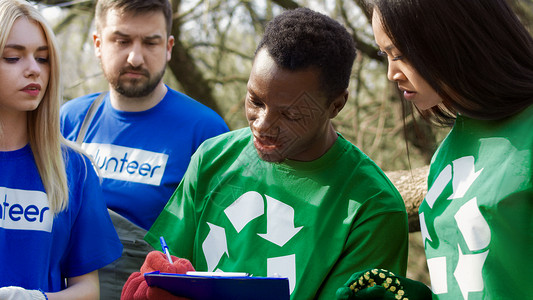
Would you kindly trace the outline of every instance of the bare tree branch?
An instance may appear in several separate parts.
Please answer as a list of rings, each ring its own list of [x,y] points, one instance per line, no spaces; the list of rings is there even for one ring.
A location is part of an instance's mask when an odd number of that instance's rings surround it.
[[[294,9],[299,7],[301,6],[297,3],[291,0],[272,0],[272,2],[286,9]]]
[[[181,22],[173,22],[173,25],[171,33],[175,38],[175,43],[172,52],[171,59],[168,64],[172,72],[183,88],[185,93],[200,102],[221,114],[220,109],[213,94],[213,90],[211,84],[205,79],[203,74],[198,68],[193,57],[188,51],[187,47],[183,43],[181,39]],[[179,0],[172,1],[173,10],[176,15],[182,1]]]

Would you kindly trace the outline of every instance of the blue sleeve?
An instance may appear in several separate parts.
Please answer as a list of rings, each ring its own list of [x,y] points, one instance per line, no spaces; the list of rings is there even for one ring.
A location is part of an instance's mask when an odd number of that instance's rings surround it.
[[[202,126],[199,133],[192,137],[197,140],[195,142],[196,148],[192,150],[193,154],[197,149],[204,141],[230,131],[224,120],[217,114],[211,110],[212,114],[210,117],[208,126]]]
[[[61,106],[60,113],[60,128],[61,132],[66,139],[73,141],[75,141],[82,123],[88,110],[90,105],[95,98],[99,95],[99,93],[95,93],[87,95],[68,101]]]
[[[179,123],[187,124],[187,132],[181,132],[181,134],[186,136],[186,139],[191,141],[191,154],[194,153],[203,142],[208,139],[229,131],[229,129],[223,118],[219,114],[209,107],[201,103],[187,95],[172,89],[167,86],[168,90],[166,97],[165,108],[168,110],[160,116],[172,120],[179,118]]]
[[[69,159],[69,166],[67,166],[67,170],[72,183],[70,187],[71,191],[70,195],[69,208],[78,212],[72,214],[72,228],[70,237],[68,254],[63,263],[63,271],[66,277],[71,277],[83,275],[98,269],[112,262],[121,256],[122,250],[122,245],[114,228],[108,213],[102,193],[98,177],[89,159],[85,156],[81,159],[79,154],[71,152],[70,156],[78,156],[79,159]]]

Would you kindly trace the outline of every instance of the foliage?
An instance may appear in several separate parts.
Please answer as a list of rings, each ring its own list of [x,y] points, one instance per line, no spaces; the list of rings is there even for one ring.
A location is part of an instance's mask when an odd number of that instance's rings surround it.
[[[243,108],[243,100],[246,93],[246,85],[255,49],[268,20],[285,9],[306,6],[335,18],[349,30],[357,43],[359,51],[353,70],[348,105],[334,121],[337,130],[371,157],[385,170],[393,170],[414,168],[427,164],[438,143],[446,133],[447,129],[438,129],[412,117],[404,118],[402,114],[402,103],[393,84],[386,80],[386,63],[376,55],[369,18],[364,9],[363,0],[342,1],[338,0],[172,0],[175,15],[172,33],[176,40],[165,81],[171,87],[182,91],[219,112],[233,130],[247,125]],[[38,2],[45,6],[61,7],[60,13],[52,20],[55,25],[55,30],[62,45],[66,100],[89,93],[107,89],[107,85],[93,52],[92,42],[94,1],[82,0],[67,1],[63,0],[43,0]],[[527,25],[531,25],[533,18],[533,0],[513,1],[518,13]],[[406,106],[407,111],[413,108]]]

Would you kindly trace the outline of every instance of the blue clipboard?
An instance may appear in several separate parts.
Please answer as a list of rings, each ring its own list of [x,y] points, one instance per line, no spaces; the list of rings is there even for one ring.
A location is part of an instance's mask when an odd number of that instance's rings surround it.
[[[288,278],[260,277],[243,276],[233,277],[204,276],[166,273],[156,272],[145,273],[144,277],[148,285],[158,287],[168,291],[175,295],[197,300],[220,299],[247,299],[262,300],[264,299],[289,300],[290,296]]]

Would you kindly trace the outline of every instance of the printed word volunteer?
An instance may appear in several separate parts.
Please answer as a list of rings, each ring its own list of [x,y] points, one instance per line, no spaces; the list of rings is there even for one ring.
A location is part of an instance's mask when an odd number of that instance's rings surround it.
[[[159,153],[138,149],[108,144],[90,143],[84,143],[82,146],[92,157],[104,178],[134,182],[159,186],[164,173],[168,158],[168,154]]]
[[[51,232],[52,224],[52,215],[49,208],[46,194],[41,191],[32,191],[6,188],[0,187],[0,194],[2,198],[0,213],[0,227],[7,229],[14,229],[31,230]],[[32,199],[32,203],[28,205],[27,199]]]

